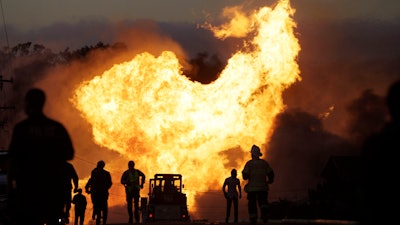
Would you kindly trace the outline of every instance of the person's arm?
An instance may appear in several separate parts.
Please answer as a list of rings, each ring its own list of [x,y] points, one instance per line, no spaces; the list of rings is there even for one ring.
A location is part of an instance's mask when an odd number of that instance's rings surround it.
[[[122,175],[120,181],[121,184],[125,186],[127,185],[127,175],[126,170]]]
[[[108,174],[107,177],[108,182],[107,180],[108,185],[108,189],[110,189],[112,185],[112,181],[111,174],[108,172],[106,173]]]
[[[78,188],[79,178],[77,173],[73,166],[71,166],[72,168],[72,172],[71,170],[72,174],[72,178],[74,186],[74,193]]]
[[[86,185],[85,184],[85,189],[86,193],[90,194],[91,192],[91,186],[92,180],[90,177],[89,179]]]
[[[141,183],[140,186],[142,190],[145,182],[145,174],[141,171],[139,171],[139,173],[141,177]]]
[[[249,172],[250,172],[249,169],[248,163],[246,163],[244,169],[242,171],[242,176],[244,180],[248,180],[250,175]]]
[[[227,183],[225,178],[224,184],[223,182],[222,190],[225,198],[227,198],[227,193],[226,189]]]
[[[243,197],[242,196],[241,187],[240,181],[238,178],[238,186],[237,184],[239,193],[239,198]]]
[[[270,170],[267,175],[268,177],[268,183],[271,184],[274,182],[274,178],[275,176],[274,172],[272,168],[270,168]]]

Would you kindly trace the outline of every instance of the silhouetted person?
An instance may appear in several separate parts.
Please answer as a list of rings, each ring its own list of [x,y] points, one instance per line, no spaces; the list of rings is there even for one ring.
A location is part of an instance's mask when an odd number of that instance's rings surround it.
[[[79,188],[76,190],[77,194],[73,196],[72,202],[75,206],[75,214],[74,225],[82,225],[84,224],[85,214],[87,203],[86,197],[82,194],[82,189]]]
[[[237,177],[237,170],[232,168],[231,172],[231,176],[225,179],[224,184],[223,182],[222,190],[226,199],[227,203],[226,216],[225,223],[228,223],[230,215],[232,203],[233,203],[234,209],[234,222],[237,223],[238,221],[238,199],[242,197],[240,181]]]
[[[11,160],[10,176],[12,184],[12,208],[17,224],[28,224],[33,225],[46,223],[47,225],[58,224],[59,219],[63,218],[64,196],[64,188],[63,166],[66,161],[73,159],[74,155],[74,150],[72,142],[66,129],[61,123],[47,117],[43,112],[43,108],[46,100],[46,96],[43,90],[35,88],[28,90],[25,96],[25,111],[27,118],[16,124],[13,130],[12,137],[9,148],[9,152]]]
[[[124,171],[121,177],[121,183],[125,188],[127,207],[129,218],[128,223],[131,224],[133,223],[133,214],[135,217],[136,224],[140,222],[139,205],[140,193],[140,189],[142,189],[145,182],[145,174],[141,171],[137,169],[135,169],[135,165],[134,161],[129,161],[128,164],[128,170]],[[133,212],[132,205],[134,204],[134,215]]]
[[[242,175],[244,180],[248,180],[248,183],[244,186],[244,190],[247,194],[249,219],[251,224],[256,224],[258,217],[258,212],[257,203],[260,210],[262,222],[267,224],[268,220],[268,204],[269,184],[273,183],[275,175],[273,170],[267,161],[259,158],[262,154],[259,147],[254,144],[251,149],[251,155],[252,159],[246,162],[244,169],[242,171]]]
[[[108,214],[108,198],[109,194],[108,190],[112,187],[112,181],[110,173],[104,169],[105,165],[104,161],[100,160],[97,164],[96,168],[92,170],[91,175],[85,187],[86,192],[90,194],[93,206],[93,217],[96,221],[96,225],[100,225],[102,218],[102,225],[106,225]]]
[[[76,171],[74,167],[71,163],[67,162],[65,164],[65,189],[64,198],[65,208],[64,206],[65,212],[64,210],[65,221],[68,225],[69,221],[70,211],[71,207],[72,195],[73,187],[75,192],[77,191],[79,179]]]
[[[168,193],[172,193],[177,192],[177,188],[174,183],[174,179],[173,181],[172,177],[166,177],[164,183],[164,192]]]
[[[396,200],[398,199],[399,187],[397,178],[398,174],[398,158],[397,154],[400,149],[400,81],[397,81],[389,87],[386,97],[386,101],[390,116],[390,119],[380,132],[371,136],[365,141],[362,149],[361,158],[362,165],[361,170],[361,185],[362,190],[361,195],[362,199],[361,224],[390,224],[397,220],[397,213]]]

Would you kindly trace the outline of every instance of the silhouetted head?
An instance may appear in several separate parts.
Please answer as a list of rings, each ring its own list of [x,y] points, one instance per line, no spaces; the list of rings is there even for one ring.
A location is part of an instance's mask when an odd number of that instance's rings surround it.
[[[98,161],[97,166],[97,168],[102,169],[105,167],[105,162],[103,160],[99,160],[101,161]]]
[[[135,165],[134,160],[133,162],[132,160],[128,162],[128,168],[130,169],[134,169]]]
[[[79,188],[75,191],[80,194],[82,193],[82,189],[80,188]]]
[[[386,97],[386,101],[389,112],[393,120],[398,121],[400,120],[400,80],[394,83],[390,86]]]
[[[33,88],[28,91],[25,96],[25,113],[29,116],[35,115],[42,114],[43,109],[45,101],[46,101],[46,96],[43,90],[37,88]]]
[[[257,158],[261,156],[262,156],[262,154],[259,147],[257,145],[253,145],[251,149],[251,153],[252,157],[256,157]]]
[[[232,177],[236,177],[237,175],[237,170],[236,169],[232,169],[231,171],[231,175]]]

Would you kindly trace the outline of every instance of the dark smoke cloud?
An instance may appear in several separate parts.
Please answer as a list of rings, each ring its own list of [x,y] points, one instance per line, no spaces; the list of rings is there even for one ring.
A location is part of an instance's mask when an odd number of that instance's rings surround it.
[[[291,109],[281,114],[277,117],[274,131],[268,146],[267,153],[267,158],[275,170],[276,176],[275,182],[273,188],[275,196],[300,197],[304,198],[308,188],[312,188],[319,181],[322,170],[331,155],[358,154],[350,143],[344,139],[325,130],[321,119],[316,116],[297,109]]]
[[[326,129],[343,137],[347,134],[346,115],[346,105],[367,89],[371,89],[378,95],[384,95],[388,85],[400,77],[400,44],[395,42],[400,38],[400,23],[386,23],[374,21],[345,21],[332,23],[304,22],[299,21],[297,30],[300,43],[302,49],[299,55],[299,64],[301,72],[302,81],[289,88],[284,95],[286,104],[291,108],[300,108],[314,115],[324,114],[330,110],[330,116],[323,121]]]
[[[360,146],[364,140],[372,134],[378,132],[389,118],[389,114],[386,105],[385,98],[381,96],[375,94],[372,89],[368,89],[361,93],[360,97],[349,103],[346,108],[348,112],[347,129],[348,137],[355,145]]]

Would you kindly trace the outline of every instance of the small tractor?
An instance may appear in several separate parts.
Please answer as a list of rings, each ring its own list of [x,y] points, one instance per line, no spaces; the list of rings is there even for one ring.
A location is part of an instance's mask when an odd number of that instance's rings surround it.
[[[190,218],[188,213],[187,200],[186,194],[181,191],[184,187],[182,180],[182,174],[155,174],[154,178],[151,178],[149,184],[149,191],[148,198],[142,196],[141,201],[142,221],[147,223],[165,221],[185,222],[189,222]]]

